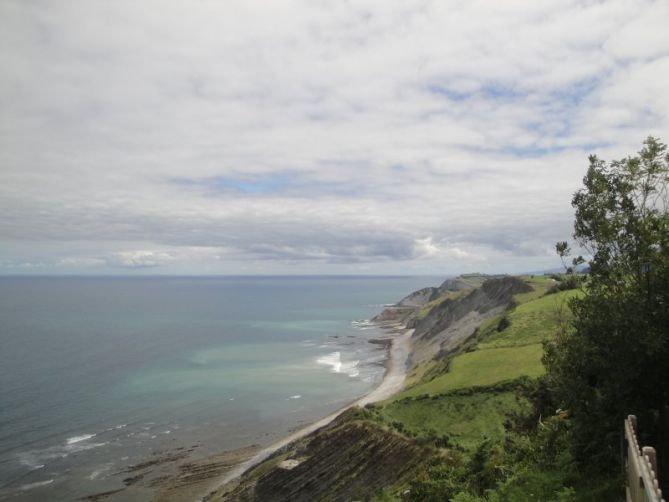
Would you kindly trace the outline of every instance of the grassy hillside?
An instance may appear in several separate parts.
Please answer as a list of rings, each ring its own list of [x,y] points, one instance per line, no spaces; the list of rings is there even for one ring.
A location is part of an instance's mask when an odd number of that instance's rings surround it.
[[[531,299],[519,305],[509,313],[487,322],[480,329],[479,340],[481,340],[477,345],[477,350],[505,347],[517,347],[525,345],[539,343],[549,339],[554,336],[560,322],[569,319],[568,299],[579,294],[578,290],[570,290]],[[499,332],[499,325],[502,318],[508,320],[508,326]]]
[[[544,369],[541,360],[543,349],[541,344],[535,344],[518,347],[486,349],[462,354],[453,358],[448,372],[427,382],[421,383],[397,395],[396,399],[421,395],[425,394],[430,395],[440,394],[452,390],[475,386],[486,386],[524,376],[536,377],[544,373]]]
[[[540,391],[535,379],[545,373],[541,361],[544,341],[550,340],[570,316],[567,306],[569,298],[580,293],[576,290],[563,291],[552,294],[557,281],[544,276],[523,278],[534,290],[514,296],[516,306],[480,325],[475,340],[466,343],[458,354],[448,358],[424,362],[410,376],[410,388],[374,408],[380,420],[409,436],[432,439],[436,445],[461,452],[454,466],[436,464],[410,485],[410,491],[399,498],[399,487],[389,487],[375,500],[449,500],[454,497],[468,502],[519,501],[615,500],[618,494],[616,484],[610,480],[586,480],[573,470],[570,454],[563,443],[569,423],[563,415],[551,417],[552,409],[545,411],[543,426],[535,430],[541,412],[531,397]]]
[[[575,472],[566,441],[569,421],[565,414],[553,415],[555,408],[541,400],[542,386],[536,379],[545,372],[542,364],[543,342],[551,338],[569,318],[566,305],[574,290],[548,294],[557,283],[549,277],[523,277],[531,291],[515,295],[510,308],[479,326],[474,337],[465,342],[455,354],[422,362],[408,378],[408,388],[387,401],[348,411],[330,426],[281,451],[251,471],[233,492],[218,495],[223,500],[335,500],[364,499],[380,502],[400,501],[455,500],[462,502],[542,501],[549,502],[617,500],[616,485],[609,480],[593,481]],[[466,292],[448,292],[411,314],[424,317],[446,300]],[[281,468],[280,462],[288,458],[300,464],[293,469]]]
[[[381,414],[387,423],[401,423],[401,428],[418,437],[440,437],[443,444],[460,447],[471,452],[485,438],[493,440],[502,440],[505,435],[505,423],[511,415],[527,413],[530,406],[528,400],[511,386],[494,387],[473,389],[469,392],[453,392],[429,397],[424,395],[416,398],[408,397],[392,401],[381,408]]]
[[[545,294],[554,281],[542,277],[526,280],[535,289],[531,292],[515,296],[515,301],[521,303],[510,311],[486,321],[479,329],[475,344],[467,349],[471,351],[454,356],[446,365],[439,361],[431,361],[419,367],[409,380],[411,387],[398,395],[397,399],[425,394],[438,394],[451,390],[473,386],[490,385],[523,376],[536,377],[544,373],[544,369],[541,360],[543,353],[542,342],[554,336],[560,322],[568,320],[569,314],[567,307],[568,299],[579,292],[572,290],[551,294]],[[504,318],[506,326],[502,329],[501,323]]]

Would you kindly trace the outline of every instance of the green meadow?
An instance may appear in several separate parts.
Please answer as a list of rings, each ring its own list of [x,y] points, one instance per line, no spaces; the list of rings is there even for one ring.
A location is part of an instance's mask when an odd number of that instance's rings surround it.
[[[523,277],[534,290],[515,296],[516,306],[480,325],[475,342],[447,360],[432,361],[417,368],[409,379],[410,387],[379,406],[385,422],[401,423],[405,430],[416,436],[446,435],[451,443],[469,450],[485,439],[501,439],[504,435],[504,424],[510,415],[523,413],[529,406],[527,399],[504,384],[523,378],[535,379],[546,372],[542,363],[543,342],[554,336],[561,323],[569,320],[567,301],[579,292],[572,290],[549,294],[549,289],[557,283],[550,276]],[[445,299],[439,298],[421,309],[422,315]],[[505,390],[499,392],[500,384]]]
[[[419,437],[427,437],[431,435],[446,436],[450,444],[460,446],[467,450],[472,450],[485,438],[495,440],[503,439],[505,432],[504,424],[511,414],[525,412],[529,407],[528,401],[511,390],[499,392],[495,389],[481,389],[470,394],[461,394],[455,393],[418,398],[405,398],[393,401],[382,408],[382,414],[386,422],[401,422],[406,430]]]

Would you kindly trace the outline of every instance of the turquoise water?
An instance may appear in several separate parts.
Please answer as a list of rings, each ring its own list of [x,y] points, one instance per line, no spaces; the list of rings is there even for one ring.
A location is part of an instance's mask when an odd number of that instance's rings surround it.
[[[412,291],[441,281],[423,277],[344,277],[146,278],[5,278],[0,278],[0,498],[23,500],[67,500],[119,486],[117,473],[126,466],[143,460],[155,452],[182,447],[192,449],[194,457],[251,444],[264,444],[285,435],[290,430],[328,414],[364,394],[381,381],[385,352],[367,341],[383,333],[365,320]]]

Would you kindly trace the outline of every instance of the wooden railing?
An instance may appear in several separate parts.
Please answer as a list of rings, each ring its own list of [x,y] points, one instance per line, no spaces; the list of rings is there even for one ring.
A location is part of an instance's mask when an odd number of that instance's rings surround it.
[[[651,447],[646,447],[640,448],[638,442],[636,435],[637,429],[637,423],[636,416],[630,414],[624,423],[627,448],[627,458],[626,462],[627,478],[627,483],[626,494],[627,502],[664,502],[657,478],[657,459],[655,449]]]

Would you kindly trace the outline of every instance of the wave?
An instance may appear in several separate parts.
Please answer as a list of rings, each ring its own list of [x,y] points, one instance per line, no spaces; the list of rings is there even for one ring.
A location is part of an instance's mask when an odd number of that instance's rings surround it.
[[[15,457],[19,464],[32,470],[36,470],[41,469],[55,461],[66,458],[72,454],[77,454],[84,451],[104,446],[109,442],[103,442],[97,443],[87,441],[97,435],[95,434],[84,434],[68,438],[65,442],[42,449],[35,449],[18,452]]]
[[[289,400],[299,399],[303,396],[300,395],[294,395],[292,396],[289,397],[285,399],[288,399],[286,400],[291,399]]]
[[[66,440],[66,445],[70,445],[78,443],[82,441],[85,441],[92,438],[96,436],[96,434],[83,434],[83,435],[71,437]]]
[[[359,371],[357,367],[359,362],[358,360],[347,362],[342,362],[341,357],[341,352],[337,351],[318,358],[316,362],[323,365],[330,366],[333,373],[342,373],[347,375],[350,377],[355,377],[359,376]]]
[[[108,471],[112,468],[113,464],[114,463],[107,463],[102,466],[98,469],[94,470],[88,477],[89,480],[93,480],[97,479],[100,475],[107,471]]]
[[[361,320],[352,321],[351,324],[353,327],[359,330],[364,330],[377,329],[378,325],[374,322],[370,320],[361,319]]]
[[[29,468],[31,470],[36,470],[41,469],[45,467],[45,463],[40,463],[34,456],[19,454],[18,456],[20,464],[25,467]]]
[[[52,483],[53,483],[54,479],[49,479],[49,480],[38,482],[31,483],[23,485],[19,487],[19,491],[26,491],[35,488],[48,485]]]
[[[123,429],[127,427],[129,425],[127,424],[121,424],[108,428],[109,429],[105,429],[105,432],[117,430]]]

